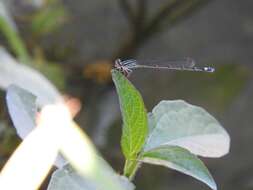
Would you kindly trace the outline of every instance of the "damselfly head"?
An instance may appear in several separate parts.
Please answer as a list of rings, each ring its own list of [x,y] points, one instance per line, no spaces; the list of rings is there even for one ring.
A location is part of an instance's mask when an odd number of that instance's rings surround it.
[[[121,59],[116,59],[115,61],[114,68],[119,71],[127,77],[129,77],[132,72],[132,71],[125,63],[125,61],[121,61]]]

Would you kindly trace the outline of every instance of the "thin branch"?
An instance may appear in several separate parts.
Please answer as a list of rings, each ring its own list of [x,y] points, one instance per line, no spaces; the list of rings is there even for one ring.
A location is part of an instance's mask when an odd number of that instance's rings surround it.
[[[127,18],[129,22],[129,23],[133,25],[135,22],[135,15],[130,3],[128,0],[118,0],[120,7],[123,11]]]
[[[141,30],[132,31],[134,32],[134,34],[129,36],[130,38],[125,40],[118,52],[117,51],[115,57],[126,57],[133,56],[136,52],[138,48],[157,33],[163,31],[187,18],[192,14],[198,9],[209,2],[213,1],[211,0],[170,0],[168,4],[163,7]]]
[[[125,14],[132,28],[132,32],[136,35],[136,33],[140,33],[142,31],[140,31],[144,26],[145,21],[144,21],[146,13],[147,7],[147,0],[137,0],[135,4],[136,5],[131,5],[131,3],[127,0],[119,0],[119,4],[121,8]]]
[[[131,29],[128,38],[125,39],[122,46],[121,46],[119,50],[116,54],[116,59],[120,54],[120,57],[126,57],[130,55],[133,48],[134,50],[136,46],[136,42],[138,43],[139,40],[137,39],[141,38],[141,36],[145,27],[145,21],[147,10],[147,0],[137,0],[135,4],[136,8],[131,8],[130,2],[129,2],[126,0],[119,0],[120,5],[122,9],[125,13],[131,25]]]
[[[165,29],[173,24],[177,23],[184,18],[185,18],[192,13],[198,8],[210,1],[212,0],[173,0],[175,1],[169,3],[159,12],[154,17],[149,23],[146,28],[145,32],[147,36],[148,37],[154,33]]]
[[[177,7],[181,5],[186,1],[188,0],[172,0],[174,1],[169,1],[167,5],[163,6],[160,11],[159,10],[156,14],[151,20],[148,25],[147,30],[151,28],[154,28],[155,27],[166,17],[174,10],[178,8]]]
[[[135,18],[136,22],[135,24],[136,29],[139,29],[136,31],[139,31],[143,29],[145,22],[147,10],[147,0],[138,0],[137,3],[137,7],[136,20]]]

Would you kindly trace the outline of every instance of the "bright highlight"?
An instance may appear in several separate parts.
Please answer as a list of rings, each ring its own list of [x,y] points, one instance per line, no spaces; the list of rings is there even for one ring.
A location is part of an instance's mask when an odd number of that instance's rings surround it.
[[[69,110],[64,104],[58,104],[56,105],[49,105],[44,107],[39,115],[38,126],[26,137],[13,154],[4,167],[0,174],[0,189],[17,190],[17,189],[32,190],[38,189],[50,170],[60,150],[64,156],[74,166],[80,174],[87,176],[92,176],[96,163],[96,153],[89,139],[73,121]]]

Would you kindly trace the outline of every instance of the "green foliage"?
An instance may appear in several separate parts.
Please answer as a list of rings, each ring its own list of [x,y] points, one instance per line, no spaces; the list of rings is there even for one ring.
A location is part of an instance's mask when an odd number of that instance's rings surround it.
[[[124,176],[119,175],[102,159],[88,142],[86,147],[77,145],[83,145],[78,138],[69,141],[65,141],[69,136],[63,137],[66,147],[56,147],[64,142],[55,140],[57,135],[48,132],[51,145],[59,150],[71,163],[53,173],[48,190],[70,189],[77,190],[81,189],[90,190],[99,189],[122,190],[131,190],[135,188],[131,181],[142,163],[161,165],[189,175],[203,182],[213,189],[217,189],[215,182],[208,170],[202,162],[196,155],[211,157],[220,157],[229,152],[230,137],[218,121],[203,109],[189,104],[181,100],[171,101],[162,101],[153,109],[152,113],[147,114],[143,100],[137,89],[118,71],[112,69],[112,77],[118,93],[123,122],[121,144],[122,150],[126,160],[124,170]],[[130,44],[133,49],[154,34],[163,30],[168,26],[176,23],[202,4],[201,0],[191,1],[184,0],[170,2],[165,8],[157,13],[153,19],[145,25],[145,2],[140,0],[139,7],[140,14],[135,17],[142,22],[132,21],[135,28],[134,40],[138,41],[134,45]],[[60,88],[64,87],[62,70],[56,65],[51,64],[43,57],[30,57],[24,43],[20,37],[18,31],[13,25],[12,19],[0,13],[0,30],[4,35],[11,49],[21,62],[29,64],[36,63],[33,67],[42,72]],[[19,135],[23,138],[35,127],[36,103],[36,96],[17,86],[9,86],[7,93],[7,103],[11,117]],[[35,38],[57,30],[64,22],[67,16],[65,8],[55,0],[50,0],[50,6],[45,6],[35,13],[32,19],[31,30]],[[11,70],[13,74],[14,69],[26,72],[15,72],[19,74],[29,73],[33,81],[26,81],[38,96],[38,100],[45,94],[45,99],[59,96],[58,91],[43,77],[33,70],[17,65],[14,60],[7,68],[13,66]],[[222,84],[215,94],[217,99],[226,99],[235,94],[242,85],[241,80],[231,82],[233,76],[227,68],[219,72],[215,79],[215,84]],[[72,152],[76,147],[90,150],[93,171],[83,172],[88,165],[83,164],[85,159],[80,159]],[[78,132],[70,128],[69,132],[75,137],[80,137]],[[48,93],[42,86],[49,86],[53,94]],[[40,152],[42,157],[47,155],[47,147]],[[55,134],[63,135],[65,128]],[[229,87],[224,94],[223,86]],[[38,140],[45,140],[44,136],[41,136]],[[74,171],[70,165],[76,167]],[[39,142],[42,148],[44,143]],[[37,83],[46,85],[33,85]],[[144,35],[139,35],[140,30]],[[208,97],[209,93],[203,96]],[[163,22],[162,18],[167,18]],[[229,68],[234,72],[234,68]]]
[[[27,65],[21,64],[14,59],[5,49],[1,48],[0,49],[0,84],[1,88],[6,89],[10,84],[14,84],[26,89],[29,89],[33,94],[37,96],[38,99],[37,102],[40,106],[53,103],[56,101],[61,99],[61,96],[59,92],[56,88],[46,77],[36,70],[32,68]]]
[[[52,81],[59,89],[63,89],[65,85],[64,80],[64,74],[61,67],[55,64],[52,64],[43,57],[42,59],[36,55],[32,58],[29,54],[24,42],[20,36],[15,24],[10,15],[6,13],[9,10],[4,6],[3,2],[0,2],[0,30],[5,37],[9,45],[13,52],[18,58],[21,63],[26,64],[38,70],[48,77],[50,81]],[[66,19],[67,15],[65,8],[58,2],[50,2],[50,5],[42,8],[37,12],[36,12],[32,22],[32,30],[36,36],[52,32],[61,26]]]
[[[6,97],[7,101],[8,108],[13,122],[16,127],[17,131],[18,134],[23,138],[34,128],[35,124],[35,115],[37,111],[36,108],[37,108],[35,104],[36,98],[33,94],[29,93],[28,91],[14,85],[12,85],[8,87],[8,88]]]
[[[31,25],[31,29],[34,35],[37,36],[45,35],[55,31],[60,28],[65,21],[67,17],[67,13],[64,7],[58,3],[56,5],[48,6],[35,13],[35,14],[33,17]]]
[[[81,134],[77,128],[63,126],[57,127],[58,122],[54,122],[57,128],[47,127],[38,127],[32,135],[42,132],[40,138],[28,138],[44,148],[39,154],[46,156],[49,150],[58,149],[71,164],[57,170],[53,175],[48,190],[70,189],[77,190],[83,189],[88,190],[100,189],[121,190],[132,190],[135,188],[131,181],[142,163],[146,163],[164,166],[178,171],[191,176],[203,182],[214,190],[217,189],[216,183],[207,169],[200,159],[195,154],[208,157],[219,157],[229,152],[230,137],[220,124],[208,113],[202,108],[191,105],[182,100],[168,101],[161,101],[152,111],[152,113],[147,114],[145,108],[142,98],[140,94],[127,78],[118,71],[112,69],[112,77],[116,87],[119,99],[123,120],[122,149],[126,159],[124,171],[125,176],[121,176],[115,173],[113,169],[102,159],[86,137],[87,136]],[[32,129],[35,124],[34,120],[36,111],[35,96],[20,87],[11,85],[8,89],[7,94],[7,103],[9,110],[11,116],[20,136],[25,137]],[[46,136],[50,139],[49,144],[39,142]],[[87,152],[80,154],[83,148]],[[75,146],[79,151],[72,151]],[[39,155],[29,154],[35,158]],[[52,149],[46,148],[46,146],[52,147]],[[66,141],[67,137],[70,141]]]
[[[154,108],[149,116],[150,125],[149,135],[143,150],[147,151],[156,148],[157,148],[169,145],[175,145],[180,146],[189,150],[194,154],[203,156],[208,157],[219,157],[229,152],[229,145],[230,141],[229,136],[227,133],[214,117],[212,116],[202,108],[189,104],[184,101],[180,100],[175,100],[173,101],[162,101],[156,106]],[[220,147],[215,146],[218,142]]]
[[[146,139],[145,144],[138,148],[134,157],[129,157],[132,149],[128,144],[134,145],[139,141],[133,140],[134,135],[138,134],[142,141],[143,129],[145,127],[140,128],[137,124],[147,125],[146,118],[142,116],[146,109],[140,109],[140,104],[144,108],[142,99],[139,93],[127,79],[118,71],[112,69],[112,77],[116,87],[119,99],[123,119],[122,146],[123,152],[126,158],[124,173],[131,181],[142,162],[165,166],[189,175],[205,183],[210,187],[215,190],[217,189],[215,182],[205,166],[194,154],[209,157],[219,157],[228,153],[230,144],[230,139],[227,133],[214,117],[213,117],[202,108],[191,105],[181,100],[169,101],[162,101],[153,109],[152,113],[147,114],[149,128],[148,137],[146,138],[146,128],[144,137]]]
[[[36,57],[32,60],[26,48],[24,43],[20,37],[18,32],[13,25],[13,23],[10,16],[9,17],[5,16],[5,14],[0,12],[0,30],[4,35],[10,47],[18,58],[21,63],[30,65],[40,71],[48,77],[59,89],[63,89],[65,85],[64,80],[64,74],[62,70],[58,65],[54,64],[48,64],[47,60],[45,59],[38,59],[38,57]],[[49,23],[53,21],[58,22],[54,19],[60,19],[58,18],[62,15],[58,12],[61,12],[63,14],[63,7],[59,6],[57,10],[58,14],[56,15],[50,15],[54,18],[53,19],[50,17],[45,19],[43,23],[44,23],[44,25],[40,24],[45,31],[46,27],[50,27]],[[51,27],[55,27],[58,25],[55,23],[51,23]],[[2,7],[4,11],[7,11],[6,7]],[[53,13],[54,11],[53,9],[49,9],[52,10],[49,12]],[[33,61],[37,63],[35,64],[31,64]],[[42,62],[43,62],[43,64],[39,64]],[[38,65],[37,62],[40,62]],[[2,5],[4,4],[0,4],[0,6]],[[43,11],[41,14],[44,13]]]
[[[120,104],[123,120],[123,130],[122,134],[121,143],[122,149],[124,154],[127,159],[136,159],[137,155],[142,148],[146,138],[147,132],[147,115],[145,107],[141,96],[135,88],[119,71],[113,70],[112,73],[112,77],[116,87],[119,98]]]
[[[6,19],[8,18],[0,14],[0,30],[7,40],[10,47],[14,53],[18,56],[19,60],[23,63],[28,63],[29,59],[29,55],[26,49],[25,45],[19,35],[17,31],[13,28],[12,23],[8,22],[10,21]]]
[[[123,120],[123,128],[121,141],[121,145],[124,155],[126,159],[126,163],[124,169],[124,175],[130,178],[130,181],[133,177],[138,167],[138,162],[136,161],[138,153],[140,152],[143,147],[147,134],[148,130],[147,123],[147,115],[145,107],[142,98],[140,94],[130,82],[119,72],[115,70],[112,70],[112,77],[116,87],[119,96],[120,106],[122,114]]]
[[[85,178],[81,176],[69,165],[64,166],[62,169],[59,169],[54,172],[51,180],[47,190],[98,190],[104,190],[105,188],[105,178],[112,178],[115,184],[119,184],[122,186],[117,188],[127,190],[134,190],[134,186],[130,181],[129,183],[128,179],[123,176],[120,176],[112,171],[112,169],[108,167],[110,166],[105,165],[106,163],[104,162],[102,167],[101,164],[99,169],[104,169],[104,172],[106,172],[106,176],[103,176],[104,179],[102,183],[96,183],[95,181],[88,178],[87,177]]]
[[[134,190],[134,185],[129,182],[128,179],[115,173],[113,169],[101,158],[97,155],[92,155],[93,157],[90,164],[94,165],[91,170],[87,170],[86,176],[81,172],[83,169],[78,167],[78,172],[72,169],[71,165],[66,165],[64,168],[60,169],[55,172],[51,181],[48,189],[52,190],[65,189],[71,189],[75,190],[80,189],[84,189],[91,190],[96,189],[100,190],[104,189],[117,190]],[[34,120],[35,118],[36,106],[35,101],[36,97],[26,90],[12,84],[8,89],[7,94],[7,103],[11,117],[14,122],[15,127],[19,129],[18,133],[22,138],[26,136],[35,126]],[[39,151],[47,156],[47,143],[37,142],[45,148],[45,149]],[[73,150],[73,146],[67,145],[61,149],[67,158],[69,157],[73,157],[73,155],[66,155],[69,153],[63,150],[69,147]],[[54,141],[50,142],[49,146],[54,147],[59,143],[57,138],[55,136]],[[65,126],[60,126],[61,131],[58,131],[59,135],[65,134],[64,133]],[[41,126],[37,128],[45,131],[50,129],[50,127],[48,128]],[[51,127],[51,131],[46,132],[47,136],[55,131]],[[39,141],[43,140],[44,142],[46,139],[41,138],[44,136],[39,136]],[[81,164],[85,169],[91,166]],[[71,130],[68,130],[68,135],[71,136]],[[29,155],[23,155],[23,157],[29,156],[33,156],[32,153]],[[73,160],[70,160],[70,164],[74,165]],[[88,149],[91,147],[79,147],[84,148]],[[87,154],[85,155],[88,157],[91,155]],[[24,125],[23,129],[20,125]],[[31,163],[31,166],[34,166],[33,163]],[[32,128],[29,127],[33,124]],[[26,126],[29,126],[27,130]],[[79,143],[76,141],[77,145]],[[80,156],[80,151],[78,152]],[[33,170],[37,168],[32,168]],[[70,141],[73,142],[73,139]]]
[[[165,146],[167,147],[162,147],[154,149],[151,150],[143,153],[141,159],[144,162],[157,165],[161,165],[178,171],[191,176],[205,183],[213,189],[216,190],[217,188],[216,184],[208,170],[200,159],[199,159],[193,154],[192,154],[187,150],[183,148],[176,146]]]

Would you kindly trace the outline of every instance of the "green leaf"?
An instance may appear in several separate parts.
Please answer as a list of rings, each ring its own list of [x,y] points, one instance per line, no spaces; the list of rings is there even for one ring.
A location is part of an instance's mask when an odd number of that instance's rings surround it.
[[[37,98],[33,94],[26,90],[18,86],[14,85],[10,85],[7,89],[7,92],[6,97],[8,110],[11,117],[13,123],[18,135],[23,139],[35,128],[35,121],[37,109],[36,100]],[[66,163],[66,162],[62,157],[60,154],[57,158],[54,164],[58,167],[60,167]]]
[[[123,129],[121,141],[121,146],[124,154],[127,159],[135,159],[137,155],[143,147],[146,137],[148,129],[147,124],[147,115],[145,107],[142,98],[140,94],[132,84],[119,72],[115,70],[112,70],[112,78],[116,87],[119,98],[120,106],[123,119]]]
[[[174,101],[162,101],[153,109],[151,114],[149,114],[149,125],[150,131],[146,143],[144,147],[144,151],[146,151],[168,145],[168,146],[173,145],[182,147],[197,155],[209,157],[219,157],[224,155],[228,153],[230,144],[230,138],[228,134],[215,118],[208,113],[203,108],[189,104],[184,101],[180,100],[176,100]]]
[[[31,28],[33,33],[38,36],[48,34],[53,32],[61,27],[66,20],[67,16],[67,14],[66,10],[62,5],[58,4],[54,6],[49,6],[42,9],[35,14],[32,21]]]
[[[195,155],[191,153],[187,150],[183,148],[176,146],[166,146],[168,147],[164,147],[151,150],[143,153],[141,159],[143,162],[148,163],[164,166],[178,171],[193,177],[203,182],[208,185],[208,186],[214,190],[218,189],[214,180],[208,170],[200,159],[198,159]]]
[[[39,106],[43,106],[49,104],[53,104],[62,100],[60,93],[56,88],[46,77],[36,70],[26,65],[22,64],[21,64],[14,59],[5,49],[0,47],[0,88],[5,90],[9,85],[14,84],[25,89],[29,91],[37,97],[37,102]]]
[[[11,14],[9,10],[7,5],[9,4],[3,1],[0,1],[0,18],[5,20],[10,27],[15,31],[17,30],[17,27],[14,21],[11,16]]]
[[[80,176],[70,165],[66,165],[61,169],[56,170],[53,174],[50,182],[48,188],[48,190],[101,190],[108,189],[108,185],[107,187],[105,183],[99,183],[95,180],[90,179],[87,177],[85,178]],[[109,177],[113,180],[115,184],[120,184],[121,188],[116,190],[118,190],[122,189],[123,190],[134,190],[135,186],[130,182],[124,176],[120,176],[110,169],[109,168],[105,169],[108,174],[108,175],[104,178]]]
[[[9,45],[13,51],[18,57],[21,62],[26,64],[29,62],[30,58],[24,43],[20,37],[18,32],[15,26],[15,24],[8,12],[7,8],[4,3],[5,2],[0,2],[0,30],[6,39]]]
[[[29,133],[35,126],[35,119],[36,109],[37,109],[35,101],[36,101],[36,97],[28,91],[24,89],[14,85],[10,85],[7,90],[7,94],[6,97],[8,109],[13,122],[18,134],[21,138],[25,138]]]

